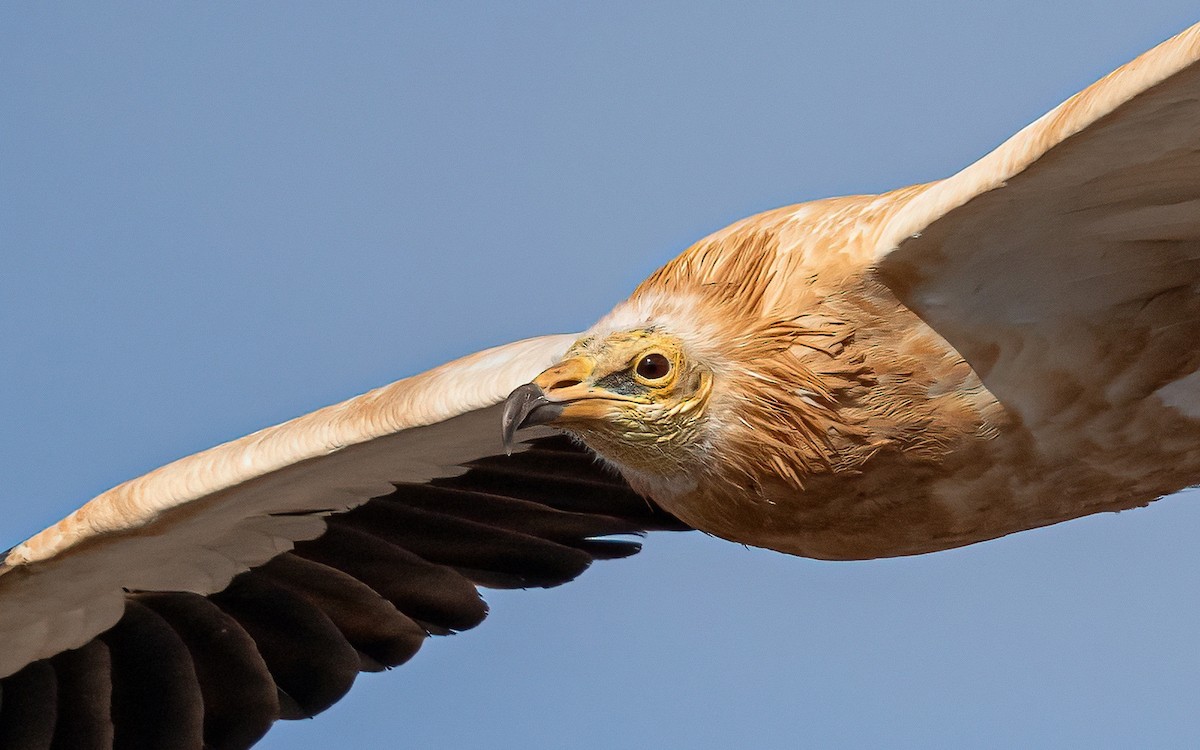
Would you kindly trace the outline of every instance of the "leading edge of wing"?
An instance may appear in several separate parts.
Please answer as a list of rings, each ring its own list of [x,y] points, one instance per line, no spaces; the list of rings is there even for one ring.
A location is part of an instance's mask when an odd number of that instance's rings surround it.
[[[9,567],[45,561],[88,539],[147,526],[163,512],[291,466],[408,429],[430,425],[501,402],[513,388],[529,380],[559,357],[576,337],[564,334],[532,338],[484,350],[263,430],[177,460],[102,493],[59,522],[12,548],[2,562]]]
[[[878,235],[875,258],[877,263],[885,261],[905,240],[920,234],[929,225],[981,194],[1000,187],[1044,156],[1054,147],[1110,114],[1123,104],[1200,60],[1200,22],[1144,53],[1068,99],[1018,132],[985,156],[951,177],[931,183],[896,209]]]

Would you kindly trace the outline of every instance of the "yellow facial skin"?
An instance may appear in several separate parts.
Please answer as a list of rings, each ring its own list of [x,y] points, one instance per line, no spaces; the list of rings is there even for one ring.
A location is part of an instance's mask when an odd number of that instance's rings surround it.
[[[550,424],[570,431],[603,456],[622,466],[662,474],[683,469],[697,453],[701,443],[704,408],[711,390],[712,374],[698,363],[688,361],[677,338],[655,331],[631,331],[612,334],[602,339],[585,338],[575,344],[560,363],[544,371],[532,382],[543,390],[546,399],[562,409]]]

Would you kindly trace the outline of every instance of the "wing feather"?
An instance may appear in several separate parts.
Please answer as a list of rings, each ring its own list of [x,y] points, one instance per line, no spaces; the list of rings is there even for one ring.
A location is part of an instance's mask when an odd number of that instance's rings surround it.
[[[252,572],[237,578],[227,589],[213,595],[211,599],[252,637],[280,693],[283,719],[309,718],[328,708],[348,691],[356,678],[360,664],[357,652],[330,618],[318,607],[286,588],[278,586]]]
[[[205,597],[187,592],[138,594],[137,601],[151,609],[168,623],[185,645],[192,659],[204,706],[204,738],[206,746],[219,750],[248,747],[264,735],[280,713],[277,687],[253,639],[227,614]],[[81,651],[99,643],[95,640]]]
[[[326,529],[320,513],[342,511],[392,491],[396,482],[423,482],[433,477],[462,472],[461,462],[499,451],[498,418],[488,410],[517,385],[533,377],[571,343],[570,335],[527,340],[488,350],[266,430],[180,460],[103,493],[70,516],[9,551],[0,574],[0,630],[7,645],[0,655],[0,676],[11,673],[29,661],[82,645],[121,618],[125,590],[215,592],[224,589],[235,575],[289,550],[296,541],[315,538]]]
[[[113,728],[111,714],[111,660],[109,650],[103,642],[97,640],[80,649],[61,653],[51,660],[56,676],[57,689],[53,748],[77,750],[109,750],[113,741]]]
[[[16,750],[51,750],[57,714],[57,682],[55,670],[49,662],[40,661],[30,664],[5,682],[0,704],[0,747]]]
[[[965,357],[999,401],[1032,432],[1042,450],[1087,453],[1082,441],[1101,441],[1115,450],[1146,449],[1146,436],[1164,428],[1189,408],[1200,417],[1200,387],[1174,398],[1191,405],[1167,415],[1160,390],[1185,379],[1200,362],[1200,204],[1200,26],[1195,26],[1139,57],[1072,98],[957,175],[910,194],[883,227],[877,255],[877,276]]]
[[[153,748],[165,750],[191,750],[202,747],[204,710],[200,687],[191,657],[183,641],[163,618],[140,602],[129,601],[121,621],[100,638],[110,651],[112,673],[111,714],[114,727],[114,748]]]

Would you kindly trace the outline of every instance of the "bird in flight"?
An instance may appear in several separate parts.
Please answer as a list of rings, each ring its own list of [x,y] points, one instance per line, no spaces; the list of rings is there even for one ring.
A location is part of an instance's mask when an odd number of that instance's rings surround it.
[[[1135,508],[1200,480],[1200,32],[1197,25],[1085,89],[952,178],[877,195],[836,198],[777,209],[736,223],[687,248],[583,334],[544,336],[490,349],[165,466],[108,491],[4,554],[0,575],[0,748],[235,748],[251,746],[278,720],[312,716],[339,700],[359,672],[401,665],[431,636],[472,628],[487,614],[476,588],[548,587],[568,582],[596,560],[629,556],[640,548],[629,534],[694,529],[737,542],[820,559],[862,559],[930,553],[1094,513]]]

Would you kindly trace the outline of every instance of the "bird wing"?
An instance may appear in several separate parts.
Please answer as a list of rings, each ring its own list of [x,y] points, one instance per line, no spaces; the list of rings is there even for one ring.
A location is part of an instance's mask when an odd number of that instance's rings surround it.
[[[1095,439],[1079,425],[1085,415],[1108,415],[1110,435],[1136,404],[1174,408],[1177,416],[1200,418],[1200,384],[1192,374],[1200,364],[1200,96],[1200,24],[1159,45],[1063,103],[959,174],[900,197],[903,202],[882,227],[876,254],[877,277],[964,356],[998,400],[1047,446],[1078,449],[1067,437]]]
[[[475,587],[545,587],[572,580],[594,560],[636,553],[636,542],[602,537],[684,526],[645,501],[570,442],[543,429],[506,458],[501,445],[499,402],[562,355],[575,337],[547,336],[491,349],[183,459],[105,492],[60,522],[7,552],[0,574],[0,747],[111,747],[244,747],[254,743],[276,719],[308,717],[328,707],[348,690],[358,671],[388,668],[411,658],[428,634],[443,634],[474,627],[487,611]]]

